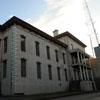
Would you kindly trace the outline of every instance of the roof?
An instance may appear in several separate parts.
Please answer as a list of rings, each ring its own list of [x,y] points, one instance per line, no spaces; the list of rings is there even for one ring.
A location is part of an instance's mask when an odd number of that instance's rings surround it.
[[[60,38],[64,36],[68,36],[78,43],[79,44],[84,47],[88,47],[86,45],[73,35],[67,31],[65,32],[60,34],[54,37],[56,39]]]
[[[11,26],[15,24],[18,25],[22,26],[24,28],[28,29],[30,31],[35,32],[35,34],[37,34],[55,43],[59,45],[64,47],[65,48],[69,46],[65,44],[58,40],[57,40],[53,37],[42,31],[37,28],[22,20],[14,16],[15,17],[13,17],[6,22],[2,25],[0,27],[0,31],[4,32],[2,31],[4,31]]]

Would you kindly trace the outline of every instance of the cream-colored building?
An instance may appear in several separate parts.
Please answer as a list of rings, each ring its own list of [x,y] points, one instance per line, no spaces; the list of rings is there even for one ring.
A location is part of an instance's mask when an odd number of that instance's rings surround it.
[[[93,90],[93,85],[90,84],[94,83],[94,81],[89,79],[88,69],[92,70],[91,69],[91,67],[86,65],[86,63],[82,60],[85,58],[89,58],[89,57],[85,52],[85,44],[84,44],[76,38],[70,38],[69,36],[65,36],[58,39],[57,37],[51,37],[51,36],[36,28],[20,19],[16,17],[12,17],[12,18],[2,25],[0,27],[0,71],[1,93],[4,95],[11,95],[22,94],[26,95],[42,93],[47,93],[63,91],[68,91],[70,87],[74,87],[76,85],[71,85],[74,80],[80,80],[81,87],[81,91],[89,91]],[[76,57],[79,61],[77,66],[77,63],[71,64],[71,62],[76,61]],[[75,74],[73,69],[73,68],[75,68]],[[91,70],[91,74],[90,77],[92,75],[92,71]],[[85,85],[89,85],[86,88]],[[82,66],[80,62],[82,62]],[[84,81],[83,79],[84,76]]]
[[[54,38],[59,40],[68,45],[68,62],[69,62],[68,64],[69,68],[68,66],[69,70],[68,69],[69,73],[69,79],[70,85],[69,83],[69,88],[74,91],[89,91],[96,90],[96,86],[95,84],[93,75],[90,62],[87,65],[86,60],[87,58],[89,62],[90,61],[90,57],[85,51],[85,47],[87,46],[78,39],[70,33],[69,32],[65,32],[61,34],[57,35],[57,31],[59,30],[55,30],[54,33],[54,35],[55,33]]]

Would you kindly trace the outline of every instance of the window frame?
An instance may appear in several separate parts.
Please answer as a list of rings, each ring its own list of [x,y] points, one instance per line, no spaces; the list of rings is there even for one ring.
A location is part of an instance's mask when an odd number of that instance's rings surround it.
[[[7,74],[7,60],[4,60],[3,63],[3,78],[6,78]]]
[[[28,61],[24,58],[21,58],[21,77],[26,77],[27,74],[26,69],[26,61]]]
[[[61,76],[60,67],[57,67],[57,68],[58,80],[61,81]]]
[[[65,77],[66,81],[68,81],[68,70],[66,69],[64,69]]]
[[[58,50],[55,50],[56,61],[59,62]]]
[[[48,72],[49,80],[52,80],[52,67],[49,63],[48,68]]]
[[[40,79],[42,78],[41,71],[41,63],[39,62],[37,62],[37,78]]]
[[[39,47],[40,43],[37,41],[35,41],[35,44],[36,56],[40,56],[40,45]]]
[[[7,45],[8,37],[5,37],[4,40],[4,53],[8,52],[7,51],[8,43]]]
[[[26,37],[23,35],[19,36],[21,37],[20,46],[21,44],[21,51],[25,52],[26,50]],[[23,38],[24,41],[22,41]]]
[[[65,53],[62,53],[63,59],[63,63],[66,64]]]
[[[47,58],[49,61],[51,59],[50,54],[50,47],[48,46],[46,46]]]

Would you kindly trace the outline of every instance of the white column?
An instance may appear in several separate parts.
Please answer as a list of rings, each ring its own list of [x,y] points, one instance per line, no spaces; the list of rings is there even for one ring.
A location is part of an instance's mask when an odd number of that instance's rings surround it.
[[[81,61],[83,64],[82,53],[81,55]]]
[[[89,77],[87,67],[86,68],[87,80],[89,80]]]
[[[86,80],[86,76],[84,66],[83,67],[83,71],[85,80]]]
[[[77,52],[78,62],[79,63],[80,63],[79,52]]]
[[[83,80],[82,69],[80,64],[79,66],[80,72],[80,76],[81,80]]]
[[[93,82],[94,80],[93,74],[91,69],[90,68],[91,72],[91,77]]]
[[[96,86],[93,75],[91,64],[90,59],[89,60],[89,64],[91,68],[91,76],[94,87],[95,91],[97,90]]]
[[[85,56],[83,56],[85,64],[86,66]]]
[[[79,65],[80,75],[81,80],[83,80],[82,72],[81,65]],[[79,63],[80,63],[79,52],[77,52],[78,62]]]

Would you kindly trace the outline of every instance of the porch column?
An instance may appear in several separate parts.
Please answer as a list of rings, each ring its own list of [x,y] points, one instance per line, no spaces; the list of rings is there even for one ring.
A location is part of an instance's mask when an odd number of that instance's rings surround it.
[[[96,86],[93,75],[91,64],[90,59],[89,60],[89,64],[91,68],[90,71],[91,69],[91,74],[92,82],[94,86],[94,90],[96,91],[97,90]]]
[[[85,81],[86,79],[85,69],[83,65],[83,72]]]
[[[86,66],[85,56],[84,54],[83,56],[85,64]]]
[[[82,72],[81,65],[79,65],[80,75],[80,79],[83,80]],[[79,63],[80,63],[79,52],[77,52],[78,62]]]
[[[89,77],[87,68],[86,66],[86,70],[87,80],[89,80]]]
[[[81,62],[83,63],[82,53],[81,56]]]
[[[80,79],[83,80],[82,70],[81,65],[79,65],[80,75]]]
[[[78,63],[80,63],[79,52],[77,52]]]

